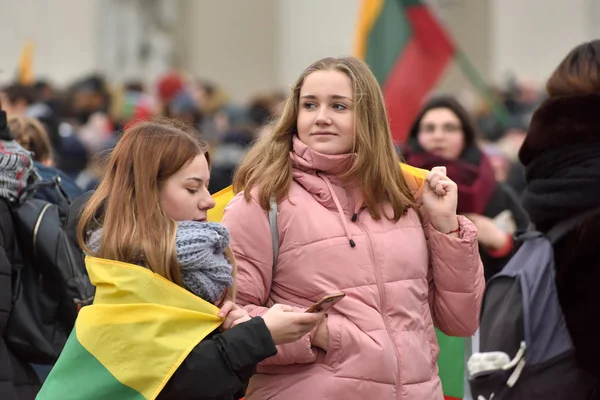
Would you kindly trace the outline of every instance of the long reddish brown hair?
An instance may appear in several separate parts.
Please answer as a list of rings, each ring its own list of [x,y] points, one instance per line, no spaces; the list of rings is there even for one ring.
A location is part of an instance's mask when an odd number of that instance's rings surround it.
[[[546,83],[546,91],[550,97],[569,95],[583,95],[595,93],[600,93],[600,40],[594,40],[577,46],[563,59]]]
[[[186,126],[171,120],[155,120],[139,123],[125,131],[108,160],[106,173],[95,192],[85,206],[78,224],[78,240],[84,252],[103,258],[131,263],[142,261],[147,268],[182,287],[182,280],[175,247],[176,222],[164,214],[159,203],[160,189],[166,180],[199,155],[205,155],[210,166],[210,159],[207,145],[198,138],[197,132]],[[88,233],[101,227],[103,231],[100,250],[95,255],[89,248],[86,243]],[[226,254],[234,266],[235,277],[235,265],[231,251],[227,249]]]

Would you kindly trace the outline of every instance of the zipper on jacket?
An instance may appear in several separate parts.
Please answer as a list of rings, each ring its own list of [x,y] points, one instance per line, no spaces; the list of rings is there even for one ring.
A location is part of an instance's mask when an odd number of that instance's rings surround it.
[[[355,223],[358,227],[365,232],[368,240],[370,256],[374,270],[380,297],[380,305],[382,313],[382,317],[388,337],[393,346],[397,361],[398,371],[398,381],[396,385],[396,399],[401,399],[400,391],[401,365],[400,354],[390,329],[386,314],[385,297],[385,291],[379,268],[375,261],[372,239],[366,227],[362,223],[356,222]]]

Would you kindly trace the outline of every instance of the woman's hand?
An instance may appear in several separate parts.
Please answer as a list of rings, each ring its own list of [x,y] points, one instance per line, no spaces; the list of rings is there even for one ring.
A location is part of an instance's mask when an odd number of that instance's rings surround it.
[[[293,342],[301,338],[307,334],[324,319],[324,313],[312,313],[294,312],[291,306],[276,304],[269,309],[262,317],[271,334],[274,343],[278,345]]]
[[[508,234],[500,229],[492,219],[478,214],[465,214],[466,217],[473,222],[476,227],[478,232],[477,236],[480,243],[487,248],[494,250],[496,250],[504,248],[509,240]]]
[[[312,341],[312,345],[321,349],[326,352],[328,351],[329,337],[329,333],[327,321],[327,318],[323,318],[317,328],[314,336]]]
[[[434,167],[427,176],[424,186],[422,197],[423,206],[430,218],[431,224],[435,229],[443,233],[448,233],[454,231],[459,228],[457,214],[458,189],[456,183],[449,179],[446,174],[446,167]]]
[[[221,308],[218,314],[219,318],[226,318],[221,326],[221,330],[227,330],[234,326],[239,324],[250,320],[251,318],[246,310],[243,309],[234,303],[228,299]]]

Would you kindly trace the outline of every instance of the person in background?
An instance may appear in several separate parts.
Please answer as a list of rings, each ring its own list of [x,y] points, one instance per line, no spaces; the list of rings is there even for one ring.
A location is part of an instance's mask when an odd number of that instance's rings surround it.
[[[0,109],[0,164],[4,166],[0,170],[0,236],[0,400],[34,400],[40,386],[39,380],[31,365],[27,362],[18,358],[7,346],[4,337],[13,305],[13,295],[16,288],[13,282],[14,270],[23,266],[23,255],[18,245],[11,212],[11,208],[20,194],[19,190],[32,182],[34,178],[33,162],[30,157],[30,153],[21,147],[14,139],[8,128],[6,113]]]
[[[600,292],[597,287],[600,280],[600,259],[597,254],[600,235],[600,112],[600,39],[576,46],[559,64],[546,83],[547,98],[534,113],[529,130],[519,151],[519,159],[525,169],[526,185],[523,194],[523,204],[536,228],[545,233],[558,222],[585,213],[590,213],[579,226],[554,245],[555,279],[559,301],[575,348],[575,356],[579,366],[590,374],[591,379],[596,381],[596,393],[591,399],[600,399],[600,342],[597,337],[596,324],[600,317]]]
[[[527,214],[520,205],[518,197],[508,186],[496,180],[495,172],[490,160],[478,145],[476,129],[467,112],[453,97],[441,96],[432,99],[424,106],[411,127],[408,144],[402,152],[408,164],[419,168],[430,169],[440,164],[447,168],[448,177],[458,184],[458,213],[466,216],[477,226],[481,257],[483,261],[486,280],[502,269],[512,255],[514,248],[513,235],[518,230],[527,230],[529,222]]]

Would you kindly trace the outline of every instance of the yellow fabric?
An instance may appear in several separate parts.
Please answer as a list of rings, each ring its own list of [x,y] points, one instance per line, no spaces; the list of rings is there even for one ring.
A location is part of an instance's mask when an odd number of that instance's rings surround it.
[[[231,186],[230,186],[214,194],[213,197],[216,203],[214,208],[208,211],[207,217],[208,221],[213,222],[219,222],[222,220],[225,207],[234,196],[234,194]]]
[[[19,83],[25,85],[29,85],[34,83],[33,61],[34,53],[34,41],[28,41],[24,46],[21,52],[19,60],[18,71],[18,75]]]
[[[213,209],[209,210],[207,219],[212,222],[219,222],[222,220],[224,209],[234,196],[231,186],[230,186],[212,195],[216,204]],[[404,176],[410,188],[416,191],[421,187],[429,171],[411,166],[407,164],[401,163],[401,167]]]
[[[178,367],[196,345],[223,322],[217,316],[218,308],[145,268],[130,264],[87,256],[86,265],[91,281],[97,287],[94,305],[82,308],[76,322],[76,335],[81,345],[102,363],[117,380],[142,394],[147,399],[155,399]]]
[[[354,55],[359,58],[364,59],[366,51],[368,38],[375,22],[380,14],[384,4],[384,0],[363,0],[360,9],[355,36]]]

